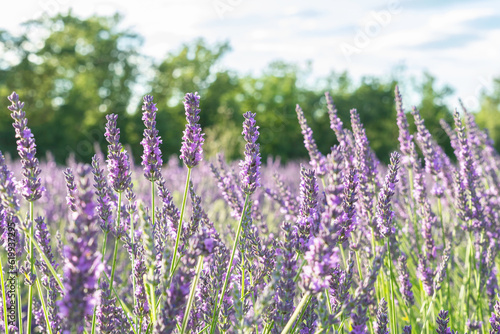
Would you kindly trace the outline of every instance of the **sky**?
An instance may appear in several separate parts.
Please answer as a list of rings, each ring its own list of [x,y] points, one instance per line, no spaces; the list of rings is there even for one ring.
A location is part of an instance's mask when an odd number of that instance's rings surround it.
[[[347,1],[325,0],[154,0],[24,0],[12,1],[0,0],[0,27],[15,33],[23,30],[19,23],[45,15],[53,15],[60,12],[65,13],[71,8],[74,14],[85,17],[95,14],[110,15],[118,11],[125,16],[123,25],[132,29],[144,37],[143,53],[159,60],[182,44],[201,36],[211,43],[229,41],[233,50],[223,59],[223,66],[245,73],[259,74],[272,60],[283,60],[303,65],[312,61],[312,78],[323,77],[332,71],[339,72],[347,70],[356,81],[365,75],[388,76],[400,65],[406,68],[401,81],[426,70],[438,78],[438,85],[448,84],[455,88],[455,93],[447,102],[451,108],[457,107],[459,96],[471,110],[478,109],[481,90],[490,91],[493,78],[500,76],[500,0],[473,1],[459,0],[367,0]],[[413,105],[419,101],[410,101]]]

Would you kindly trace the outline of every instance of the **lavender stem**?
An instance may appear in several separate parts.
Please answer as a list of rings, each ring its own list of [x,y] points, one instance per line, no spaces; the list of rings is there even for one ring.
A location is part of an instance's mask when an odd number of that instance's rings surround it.
[[[189,183],[191,175],[192,168],[188,166],[188,172],[187,174],[185,187],[182,206],[181,209],[181,213],[179,221],[177,228],[177,232],[176,241],[174,248],[174,252],[171,263],[170,272],[170,278],[172,278],[175,271],[175,269],[174,265],[176,261],[178,249],[180,238],[182,231],[182,226],[184,213],[186,205],[188,190],[189,192]]]
[[[225,278],[223,286],[221,292],[221,296],[214,310],[210,332],[212,334],[215,332],[215,326],[221,306],[222,305],[226,289],[228,284],[232,269],[232,266],[238,243],[242,228],[243,221],[247,207],[250,195],[246,194],[243,208],[238,226],[237,231],[233,245],[232,251]]]
[[[292,328],[297,317],[298,317],[305,305],[309,303],[311,296],[311,294],[308,290],[303,296],[300,302],[297,306],[294,312],[281,333],[282,334],[287,334]]]
[[[203,267],[204,256],[200,255],[198,260],[198,264],[196,268],[196,272],[192,282],[191,284],[191,288],[190,293],[188,298],[188,302],[186,307],[182,323],[181,334],[184,334],[186,330],[189,318],[190,313],[195,296],[195,292]]]
[[[113,287],[114,276],[116,267],[116,261],[118,249],[118,243],[119,239],[116,239],[114,248],[113,257],[112,268],[110,280],[110,289],[114,288]],[[117,221],[116,225],[119,226],[120,222],[121,208],[122,196],[122,192],[119,192],[117,207]]]
[[[1,259],[1,255],[0,257],[0,280],[2,295],[3,310],[5,334],[8,334],[8,329],[7,310],[6,299],[5,286],[3,272],[3,267]]]
[[[32,325],[33,301],[33,285],[30,285],[28,291],[28,312],[27,333],[30,334]],[[34,238],[34,221],[33,217],[34,213],[34,202],[29,200],[29,213],[31,224],[29,233],[32,238]],[[33,243],[31,243],[29,248],[30,264],[30,275],[34,275],[34,259],[35,261],[34,254]]]

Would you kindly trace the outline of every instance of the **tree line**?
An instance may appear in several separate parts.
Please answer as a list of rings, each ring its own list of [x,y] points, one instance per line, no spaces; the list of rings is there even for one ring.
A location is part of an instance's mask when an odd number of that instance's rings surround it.
[[[373,148],[380,159],[386,162],[390,152],[398,148],[394,90],[396,78],[363,77],[359,82],[354,82],[347,72],[332,72],[310,84],[306,84],[310,67],[279,61],[272,62],[258,75],[242,74],[222,66],[223,57],[232,50],[229,43],[208,44],[204,39],[194,40],[168,53],[160,62],[141,54],[142,37],[128,29],[120,27],[121,15],[80,18],[69,13],[26,22],[26,33],[17,36],[5,30],[0,30],[0,95],[7,107],[6,97],[15,89],[26,103],[30,125],[36,137],[38,151],[43,154],[49,150],[61,164],[73,152],[79,161],[90,161],[97,143],[105,151],[106,143],[103,137],[106,113],[118,113],[123,143],[130,146],[134,156],[137,160],[143,151],[139,144],[142,135],[141,102],[138,91],[153,94],[159,110],[157,117],[164,155],[178,154],[185,122],[182,100],[185,93],[197,91],[201,96],[201,124],[206,135],[205,151],[208,157],[223,151],[228,159],[239,158],[243,145],[241,134],[242,113],[249,110],[256,112],[261,131],[260,143],[263,156],[280,156],[283,161],[307,157],[294,106],[300,104],[313,131],[320,150],[326,154],[337,141],[330,129],[324,92],[330,90],[343,122],[349,127],[349,109],[357,108]],[[434,133],[437,141],[451,153],[451,148],[438,120],[452,121],[451,111],[444,101],[454,91],[449,86],[438,87],[435,79],[430,73],[423,73],[423,79],[413,86],[420,99],[419,108],[428,128]],[[486,126],[500,149],[500,79],[496,79],[493,93],[481,95],[481,109],[477,117],[479,124]],[[8,110],[4,108],[0,115],[0,141],[2,150],[15,155],[16,146]]]

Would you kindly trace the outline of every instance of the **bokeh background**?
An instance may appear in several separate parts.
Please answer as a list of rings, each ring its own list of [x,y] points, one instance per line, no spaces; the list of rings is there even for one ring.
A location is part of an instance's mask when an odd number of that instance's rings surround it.
[[[158,105],[158,128],[163,139],[163,155],[178,154],[185,122],[182,101],[185,92],[198,91],[201,96],[201,123],[206,134],[205,152],[208,158],[223,151],[229,159],[238,158],[242,152],[241,125],[243,112],[251,110],[257,113],[257,120],[262,129],[260,141],[264,158],[271,156],[286,161],[307,156],[294,107],[300,103],[314,132],[320,150],[327,152],[336,141],[329,125],[324,92],[330,90],[344,123],[349,126],[349,110],[357,107],[373,148],[381,161],[387,161],[390,152],[397,148],[397,128],[393,89],[397,83],[403,94],[405,109],[418,108],[438,143],[450,150],[447,138],[439,124],[440,118],[451,122],[452,109],[460,107],[459,97],[470,111],[476,112],[479,125],[487,128],[500,150],[500,1],[432,1],[428,0],[370,1],[291,0],[287,1],[235,0],[179,0],[175,1],[131,0],[21,0],[2,2],[0,13],[0,100],[4,106],[0,112],[0,148],[6,152],[15,153],[15,142],[6,97],[15,89],[26,103],[26,110],[41,153],[51,151],[62,164],[71,153],[80,161],[90,161],[96,145],[106,147],[103,135],[106,113],[118,113],[123,143],[129,145],[136,159],[141,153],[140,143],[143,127],[140,107],[143,94],[153,94]]]

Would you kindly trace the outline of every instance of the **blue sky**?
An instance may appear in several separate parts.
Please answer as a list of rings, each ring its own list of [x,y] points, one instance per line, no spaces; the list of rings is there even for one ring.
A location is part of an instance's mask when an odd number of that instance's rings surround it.
[[[389,75],[394,67],[405,64],[406,76],[417,75],[426,70],[437,76],[439,84],[451,84],[457,92],[448,102],[452,108],[457,106],[457,97],[461,97],[469,108],[476,109],[480,89],[489,89],[492,78],[500,76],[500,1],[430,0],[360,0],[356,1],[312,0],[265,1],[259,0],[85,0],[21,0],[4,2],[0,15],[0,28],[21,32],[20,22],[46,14],[50,15],[72,9],[76,15],[111,14],[118,11],[125,15],[124,25],[133,29],[146,38],[142,52],[158,59],[181,44],[201,36],[212,42],[229,40],[234,50],[223,60],[223,66],[235,69],[245,73],[259,73],[270,62],[277,59],[304,64],[309,60],[313,62],[312,77],[319,77],[330,72],[347,70],[356,80],[365,75]]]

